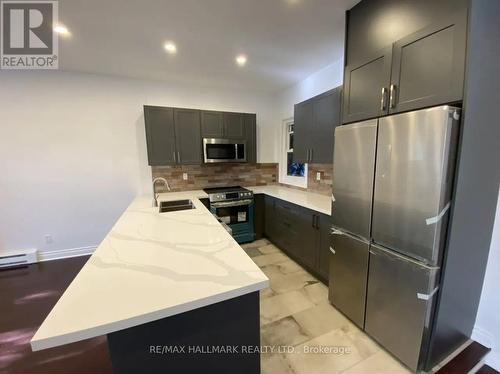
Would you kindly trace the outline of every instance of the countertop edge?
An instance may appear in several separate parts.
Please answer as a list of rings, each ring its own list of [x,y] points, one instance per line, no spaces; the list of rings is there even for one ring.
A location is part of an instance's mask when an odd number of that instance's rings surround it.
[[[31,339],[30,344],[33,352],[51,348],[89,339],[104,335],[145,324],[186,312],[192,311],[200,308],[245,295],[254,292],[256,292],[269,287],[269,279],[265,280],[237,289],[189,302],[169,308],[134,317],[126,320],[118,321],[97,327],[48,338],[36,339]]]

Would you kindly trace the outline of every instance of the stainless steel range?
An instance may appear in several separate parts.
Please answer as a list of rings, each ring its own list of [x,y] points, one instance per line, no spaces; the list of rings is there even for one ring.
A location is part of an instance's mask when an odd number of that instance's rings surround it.
[[[240,186],[229,187],[207,188],[203,190],[209,195],[210,207],[211,212],[218,217],[220,221],[224,223],[230,227],[233,236],[238,243],[249,242],[255,240],[254,217],[254,199],[253,192]]]

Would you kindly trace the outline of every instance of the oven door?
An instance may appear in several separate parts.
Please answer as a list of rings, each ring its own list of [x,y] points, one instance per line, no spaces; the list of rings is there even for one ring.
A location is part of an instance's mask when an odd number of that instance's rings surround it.
[[[204,162],[207,163],[234,162],[246,162],[246,142],[242,140],[216,139],[210,138],[203,138]]]
[[[240,224],[245,223],[249,223],[251,219],[251,211],[250,209],[253,204],[253,200],[249,199],[244,200],[216,202],[210,204],[213,212],[220,220],[228,225]]]

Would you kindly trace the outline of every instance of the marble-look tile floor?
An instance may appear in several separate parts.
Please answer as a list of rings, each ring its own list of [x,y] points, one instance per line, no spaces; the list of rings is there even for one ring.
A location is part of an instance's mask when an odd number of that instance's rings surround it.
[[[261,355],[263,374],[327,374],[341,373],[352,374],[397,374],[410,372],[332,306],[328,301],[328,288],[266,239],[262,239],[241,246],[270,279],[270,288],[263,290],[260,295],[261,301],[260,311],[261,315],[261,345],[274,347],[281,352],[268,352]],[[321,348],[330,352],[311,352]]]

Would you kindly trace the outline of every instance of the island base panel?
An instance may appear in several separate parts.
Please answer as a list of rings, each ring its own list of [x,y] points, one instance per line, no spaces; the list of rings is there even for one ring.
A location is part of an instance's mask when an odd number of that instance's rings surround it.
[[[256,374],[260,373],[260,327],[259,292],[254,292],[249,294],[162,319],[109,334],[108,341],[111,358],[114,370],[116,374],[131,373],[221,373]]]

